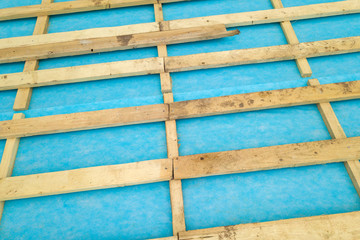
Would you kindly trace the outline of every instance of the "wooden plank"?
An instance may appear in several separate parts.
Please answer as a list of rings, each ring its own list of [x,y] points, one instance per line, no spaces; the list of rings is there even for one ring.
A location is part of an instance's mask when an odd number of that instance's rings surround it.
[[[360,37],[351,37],[345,38],[299,44],[297,45],[285,45],[269,47],[238,50],[173,57],[165,57],[166,67],[165,72],[172,71],[182,71],[237,65],[276,61],[289,60],[294,58],[321,56],[360,51]],[[158,66],[162,60],[148,59],[140,59],[142,60],[125,61],[64,68],[53,69],[37,71],[32,71],[28,73],[22,73],[6,74],[0,75],[0,90],[13,89],[19,87],[33,86],[31,87],[95,80],[109,78],[112,76],[121,77],[122,72],[120,69],[126,69],[126,76],[154,73],[159,73],[159,69],[164,70],[162,67]],[[171,82],[166,85],[168,90],[162,91],[165,93],[170,91]],[[153,71],[152,65],[147,67],[147,64],[156,64]],[[136,66],[130,65],[135,63],[140,65]],[[109,73],[109,67],[113,73]],[[158,63],[152,62],[157,60]],[[120,67],[123,65],[128,67]],[[116,69],[111,67],[116,66]]]
[[[163,58],[148,58],[146,59],[141,59],[104,63],[69,67],[25,72],[0,75],[0,90],[5,90],[30,87],[36,87],[52,85],[73,83],[80,82],[115,78],[142,75],[156,74],[164,71]]]
[[[299,218],[257,223],[253,223],[221,227],[189,231],[180,233],[179,240],[199,240],[203,239],[210,240],[252,240],[267,239],[286,240],[290,239],[295,240],[304,240],[308,239],[317,240],[322,240],[326,239],[331,240],[351,240],[360,239],[359,223],[360,221],[360,212],[349,212],[351,213],[346,213]]]
[[[186,230],[185,224],[184,209],[183,199],[182,188],[181,180],[170,180],[169,185],[171,205],[172,215],[173,235],[177,236],[179,232]],[[175,120],[165,121],[166,138],[168,158],[179,157],[178,144],[178,140]],[[166,72],[160,73],[161,86],[161,90],[164,95],[164,104],[173,103],[172,87],[172,83],[171,79],[170,74]],[[162,6],[161,2],[154,5],[155,20],[159,23],[160,31],[165,31],[169,30],[168,25],[163,23],[164,19]],[[167,57],[167,45],[158,45],[158,53],[159,57]]]
[[[238,30],[227,31],[224,25],[212,25],[214,26],[199,27],[146,33],[142,33],[127,35],[120,35],[108,37],[102,37],[90,39],[84,39],[69,41],[65,41],[54,43],[47,43],[36,45],[29,44],[25,42],[9,48],[0,48],[0,63],[5,63],[38,59],[43,59],[59,57],[79,55],[93,53],[104,52],[156,46],[160,44],[173,44],[197,41],[227,37],[239,34]]]
[[[222,15],[198,18],[192,18],[181,20],[173,20],[167,22],[171,30],[192,27],[196,27],[207,26],[217,24],[225,24],[227,27],[242,26],[269,23],[293,20],[306,19],[357,13],[360,13],[360,2],[357,0],[351,0],[328,3],[318,4],[279,9],[273,9],[260,11]],[[91,29],[59,33],[47,34],[44,36],[29,36],[4,39],[0,39],[0,47],[5,48],[12,47],[24,43],[35,45],[45,43],[53,43],[65,41],[82,40],[101,37],[108,37],[129,34],[143,33],[148,32],[159,31],[159,24],[155,22],[150,23],[146,23],[131,25],[112,27]]]
[[[290,21],[283,21],[285,22],[280,22],[280,25],[284,33],[288,43],[291,44],[296,44],[300,43],[291,24]],[[302,77],[309,77],[312,75],[312,71],[308,62],[306,58],[302,58],[298,59],[295,59],[297,65],[299,70]],[[273,7],[278,9],[280,8],[284,8],[282,3],[281,0],[271,0]]]
[[[8,177],[10,177],[12,173],[16,157],[20,139],[18,138],[10,138],[6,140],[5,146],[0,164],[0,179]],[[21,119],[25,117],[26,116],[22,113],[17,113],[13,115],[13,119]],[[1,221],[2,215],[4,207],[4,201],[0,201],[0,223]]]
[[[56,115],[40,117],[15,120],[3,121],[0,122],[0,139],[15,137],[21,137],[65,132],[112,127],[119,126],[152,122],[164,121],[168,119],[168,106],[165,104],[158,104],[156,105],[151,105],[132,107],[111,109],[95,111]]]
[[[35,5],[16,7],[10,8],[0,9],[0,21],[16,19],[25,18],[47,15],[55,15],[72,13],[90,11],[108,9],[127,7],[154,4],[158,0],[76,0],[78,1],[65,2],[61,2],[53,3],[45,5]],[[190,0],[161,0],[161,3],[175,2],[186,1]]]
[[[174,178],[178,179],[195,178],[208,176],[247,172],[294,167],[304,166],[347,161],[355,158],[360,159],[360,137],[354,137],[352,138],[327,140],[323,141],[301,143],[249,149],[201,154],[178,157],[174,159]]]
[[[152,239],[147,239],[150,240],[178,240],[178,236],[173,236],[171,237],[160,238]]]
[[[35,197],[85,191],[134,185],[171,180],[172,174],[172,164],[171,159],[159,159],[132,163],[85,168],[72,170],[46,173],[5,178],[0,180],[0,201]]]
[[[327,102],[317,104],[319,110],[325,123],[332,138],[339,139],[346,138],[346,135],[338,120],[334,111],[330,103]],[[354,158],[344,163],[350,177],[359,196],[360,196],[360,165],[359,158]],[[316,79],[311,79],[308,81],[308,85],[313,86],[319,86],[320,82]]]
[[[215,115],[258,110],[294,106],[325,102],[346,100],[360,98],[360,81],[352,81],[350,82],[336,83],[317,86],[311,86],[277,90],[257,92],[242,94],[193,100],[171,103],[170,106],[170,119],[178,119],[198,117],[209,116]]]
[[[360,51],[360,36],[355,37],[341,38],[321,41],[301,43],[290,45],[283,45],[267,47],[247,49],[235,50],[218,52],[197,54],[181,56],[167,57],[165,60],[166,71],[170,72],[185,71],[200,69],[223,67],[238,65],[252,64],[259,63],[280,61],[291,60],[299,58],[305,58],[351,53]]]
[[[30,107],[29,106],[32,94],[32,88],[20,88],[22,89],[18,89],[15,99],[14,103],[13,108],[15,111],[26,110]],[[33,35],[39,35],[47,33],[49,24],[49,16],[39,16],[37,19],[33,33]],[[24,67],[24,72],[33,71],[38,69],[38,61],[36,60],[30,60],[25,62]],[[42,4],[39,6],[45,6],[52,3],[54,1],[52,0],[42,0]]]
[[[230,14],[210,16],[176,20],[169,21],[170,29],[173,29],[198,26],[205,26],[215,24],[224,24],[228,27],[235,27],[262,24],[295,20],[307,19],[324,17],[358,13],[360,12],[360,2],[357,0],[349,0],[347,1],[341,1],[329,3],[324,3],[278,9],[273,9],[247,12]]]

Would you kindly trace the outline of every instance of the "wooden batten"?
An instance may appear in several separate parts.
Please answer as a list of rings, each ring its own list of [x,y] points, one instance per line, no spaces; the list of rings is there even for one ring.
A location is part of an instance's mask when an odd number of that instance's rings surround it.
[[[170,180],[172,177],[172,163],[171,159],[159,159],[132,163],[94,167],[71,170],[38,174],[5,178],[0,180],[0,201],[35,197],[85,191],[110,188],[150,183]]]
[[[360,221],[360,211],[355,212],[327,215],[290,219],[266,222],[244,224],[229,226],[212,228],[183,232],[179,234],[179,240],[220,240],[224,239],[229,240],[252,240],[267,239],[286,240],[290,239],[295,240],[303,240],[307,239],[318,240],[331,239],[354,240],[360,238],[360,234],[358,224]]]
[[[310,104],[328,101],[338,101],[360,98],[360,81],[328,84],[319,86],[303,87],[257,92],[242,94],[193,100],[170,103],[170,119],[177,119],[199,117],[241,112],[275,108]]]
[[[168,107],[164,104],[159,104],[155,105],[151,105],[132,107],[111,109],[95,111],[74,113],[40,117],[5,121],[0,122],[0,139],[15,137],[21,137],[39,135],[84,130],[120,126],[135,124],[164,121],[168,119]]]
[[[178,179],[195,178],[208,176],[257,171],[283,168],[304,166],[322,164],[337,162],[342,162],[354,159],[360,159],[360,136],[351,138],[292,144],[283,145],[268,147],[219,152],[193,155],[179,157],[174,159],[174,178]]]
[[[238,30],[227,31],[224,25],[215,25],[213,26],[200,27],[154,32],[112,36],[111,37],[87,38],[69,41],[63,41],[55,43],[48,43],[32,45],[32,43],[24,42],[16,46],[5,48],[0,48],[0,63],[5,63],[29,60],[42,59],[87,54],[93,53],[113,51],[156,46],[160,44],[171,44],[182,43],[205,40],[227,37],[239,34]]]
[[[301,43],[292,45],[283,45],[267,47],[248,49],[234,50],[228,51],[207,53],[170,57],[166,58],[165,61],[166,71],[173,72],[222,67],[270,62],[290,60],[301,58],[306,58],[324,56],[356,52],[360,51],[360,36],[355,37],[351,37],[312,42]]]

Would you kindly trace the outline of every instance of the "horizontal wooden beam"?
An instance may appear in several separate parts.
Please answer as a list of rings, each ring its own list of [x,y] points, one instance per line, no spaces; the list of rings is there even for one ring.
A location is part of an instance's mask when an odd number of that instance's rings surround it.
[[[266,109],[285,107],[310,104],[333,101],[347,100],[360,98],[360,81],[351,81],[349,82],[336,83],[317,86],[312,86],[275,90],[249,93],[201,99],[176,102],[170,104],[170,119],[178,119],[199,117],[240,112],[252,111]]]
[[[360,98],[360,81],[353,81],[349,82],[336,83],[317,86],[311,86],[296,88],[267,91],[234,95],[219,97],[178,102],[166,104],[151,105],[86,112],[75,113],[14,120],[0,121],[0,139],[31,136],[74,131],[118,126],[161,121],[207,116],[232,113],[284,107],[302,105],[324,102],[354,99]]]
[[[164,71],[164,63],[163,58],[159,58],[151,58],[132,60],[95,64],[70,67],[50,69],[0,75],[0,90],[6,90],[29,87],[37,87],[61,84],[75,83],[79,82],[90,81],[123,77],[143,75],[153,74],[157,74]]]
[[[76,0],[78,1],[62,2],[54,3],[37,5],[23,6],[10,8],[0,9],[0,21],[8,20],[41,16],[48,15],[55,15],[71,13],[90,11],[108,9],[127,7],[153,4],[157,2],[157,0]],[[160,0],[161,3],[175,2],[186,1],[190,0]]]
[[[198,18],[192,18],[181,20],[174,20],[162,23],[169,24],[169,30],[182,29],[192,27],[200,27],[218,24],[224,24],[228,27],[260,24],[312,18],[341,15],[360,12],[360,4],[358,0],[343,1],[328,3],[310,5],[279,9],[274,9],[233,14],[220,15]],[[106,37],[111,37],[123,35],[160,31],[160,24],[155,22],[131,25],[89,29],[76,31],[55,33],[35,36],[28,36],[0,39],[0,44],[1,48],[9,48],[23,45],[25,42],[27,46],[33,45],[66,42],[77,40],[84,40]]]
[[[337,214],[307,217],[265,222],[244,224],[222,227],[220,227],[182,232],[178,235],[180,240],[219,240],[223,239],[230,240],[250,240],[269,239],[286,240],[290,239],[294,240],[298,240],[313,239],[311,240],[338,239],[349,240],[360,239],[359,223],[360,221],[360,211],[354,212]]]
[[[238,30],[227,31],[224,25],[212,25],[214,26],[209,26],[163,31],[125,35],[121,35],[109,37],[102,37],[93,39],[81,40],[66,41],[55,43],[33,45],[27,46],[27,43],[8,48],[0,48],[0,63],[5,63],[30,60],[35,60],[59,57],[79,55],[102,52],[122,50],[156,46],[162,44],[174,44],[213,39],[227,37],[239,34]]]
[[[215,175],[219,175],[257,171],[283,168],[304,166],[329,163],[338,162],[342,162],[355,159],[360,159],[360,137],[352,137],[354,138],[338,139],[301,143],[249,149],[210,153],[185,156],[174,158],[174,179],[180,179],[195,178]]]
[[[346,1],[342,1],[327,3],[316,4],[292,7],[278,9],[274,9],[255,11],[230,14],[218,15],[185,19],[168,21],[170,29],[184,28],[186,27],[205,26],[215,24],[224,24],[228,27],[235,27],[270,23],[294,20],[298,20],[316,18],[340,15],[351,14],[360,12],[360,2],[357,0],[350,0]]]
[[[40,117],[2,121],[0,123],[0,139],[16,137],[21,137],[39,135],[65,132],[112,127],[135,124],[163,121],[168,120],[168,106],[164,104],[159,104],[155,105],[151,105],[132,107],[111,109],[95,111],[74,113]]]
[[[250,64],[279,61],[290,60],[301,58],[307,58],[332,55],[347,53],[360,52],[360,36],[356,37],[351,37],[312,42],[300,43],[299,44],[285,45],[257,48],[236,50],[197,54],[181,56],[167,57],[165,60],[166,71],[170,72],[185,71],[200,69],[214,68]]]
[[[182,71],[236,65],[287,60],[297,58],[304,56],[308,57],[322,55],[320,56],[339,54],[360,51],[360,37],[351,37],[315,42],[303,43],[295,45],[285,45],[261,48],[257,48],[219,52],[160,58],[151,58],[135,60],[96,64],[81,66],[52,69],[19,73],[5,74],[0,75],[0,90],[5,90],[14,89],[22,87],[34,87],[97,80],[129,76],[141,75],[157,73],[164,71],[164,58],[165,62],[166,71]]]
[[[171,180],[172,176],[172,163],[171,159],[159,159],[132,163],[94,167],[71,170],[38,174],[4,178],[0,180],[0,201],[10,200],[43,196],[77,192],[126,186]]]

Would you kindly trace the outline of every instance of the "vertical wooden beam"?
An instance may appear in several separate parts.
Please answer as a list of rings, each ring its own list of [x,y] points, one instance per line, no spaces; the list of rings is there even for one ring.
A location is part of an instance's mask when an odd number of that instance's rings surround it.
[[[329,102],[317,104],[319,110],[330,134],[332,138],[339,139],[346,138],[346,134],[341,126],[331,105]],[[359,159],[355,159],[350,161],[344,162],[345,166],[350,177],[360,198],[360,166]],[[309,86],[315,86],[320,85],[318,79],[311,79],[307,82]]]
[[[9,138],[8,140],[7,138],[0,165],[0,179],[8,177],[10,177],[12,173],[16,157],[19,144],[20,138]],[[14,114],[13,119],[21,119],[25,117],[26,116],[22,113],[18,113]],[[0,201],[0,222],[1,224],[1,220],[4,206],[4,201]]]
[[[291,44],[297,44],[300,42],[299,41],[292,26],[290,21],[283,21],[285,22],[280,22],[281,27],[283,31],[288,43]],[[300,58],[295,60],[298,68],[302,77],[309,77],[312,75],[312,71],[308,62],[306,58]],[[275,9],[279,8],[283,8],[283,4],[282,4],[281,0],[271,0],[272,5]]]
[[[14,111],[26,110],[30,107],[29,106],[32,94],[32,88],[21,88],[19,89],[18,89],[13,107]],[[48,29],[49,21],[49,16],[38,16],[37,19],[33,34],[34,35],[46,34]],[[24,72],[37,70],[38,68],[38,60],[30,60],[25,62],[24,68]],[[53,0],[42,0],[42,4],[45,4],[43,5],[49,4],[53,2]]]
[[[177,236],[179,232],[186,231],[185,223],[184,210],[182,188],[181,180],[170,180],[169,184],[170,190],[170,195],[172,211],[173,235]],[[176,126],[176,120],[171,120],[169,121],[165,121],[166,134],[167,144],[168,158],[174,158],[179,156],[178,146],[178,142]],[[163,94],[164,99],[164,103],[170,103],[174,102],[172,91],[172,83],[170,75],[168,72],[160,73],[161,86],[161,90]],[[169,25],[164,20],[163,14],[162,5],[158,0],[154,5],[155,20],[159,23],[160,31],[164,31],[169,30]],[[167,57],[167,49],[166,45],[158,45],[158,53],[159,57]]]

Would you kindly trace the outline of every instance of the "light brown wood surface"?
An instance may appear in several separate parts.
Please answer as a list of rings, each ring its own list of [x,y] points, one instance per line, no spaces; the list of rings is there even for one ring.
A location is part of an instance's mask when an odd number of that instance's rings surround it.
[[[42,70],[0,75],[0,90],[6,90],[30,87],[37,87],[62,84],[99,80],[141,75],[156,74],[164,71],[163,58],[145,58],[147,59],[142,59],[122,61],[87,65]]]
[[[67,41],[46,44],[32,45],[25,42],[20,44],[21,45],[8,48],[0,48],[0,63],[5,63],[38,59],[43,59],[59,57],[79,55],[94,53],[140,48],[155,46],[162,44],[171,44],[182,43],[212,39],[227,37],[239,34],[238,30],[227,31],[224,25],[213,25],[215,26],[198,27],[192,28],[163,31],[125,35],[121,35],[109,37],[101,37],[92,39]]]
[[[15,111],[26,110],[30,107],[29,106],[31,100],[32,92],[32,88],[20,88],[17,92],[14,103],[13,108]],[[49,22],[49,16],[38,16],[36,22],[35,27],[33,33],[33,35],[39,35],[46,34],[48,30]],[[25,62],[24,67],[24,72],[34,71],[38,69],[38,64],[39,64],[37,60],[30,60]],[[52,3],[54,1],[52,0],[42,0],[42,2],[40,6],[44,6]],[[1,17],[1,12],[0,15]]]
[[[180,233],[179,240],[291,240],[354,240],[360,239],[359,223],[360,221],[360,212],[352,212],[346,213],[291,219],[266,222],[245,224],[197,230]]]
[[[324,56],[356,52],[360,51],[360,36],[355,37],[351,37],[312,42],[301,43],[290,45],[283,45],[267,47],[249,49],[233,50],[229,51],[206,53],[171,57],[165,58],[165,70],[171,72],[184,71],[200,69],[224,67],[230,66],[251,64],[269,62],[291,60],[299,58],[306,58]]]
[[[132,163],[94,167],[71,170],[38,174],[5,178],[0,180],[0,201],[43,196],[92,190],[119,187],[164,181],[169,181],[172,177],[172,166],[171,159],[159,159]]]
[[[290,21],[283,21],[285,22],[280,22],[280,25],[289,44],[297,44],[300,42],[299,41],[297,37]],[[308,62],[306,58],[297,58],[299,59],[295,59],[297,66],[302,77],[309,77],[312,75],[312,71]],[[272,6],[276,9],[280,9],[284,8],[281,0],[271,0]]]
[[[46,15],[55,15],[71,13],[100,10],[125,7],[154,4],[158,0],[74,0],[69,2],[60,2],[43,5],[34,5],[24,6],[9,8],[0,9],[0,21],[9,20],[14,19],[27,18]],[[187,1],[191,0],[160,0],[161,3]]]
[[[208,176],[257,171],[283,168],[304,166],[338,162],[344,162],[355,158],[360,159],[360,137],[355,137],[351,138],[327,140],[314,142],[300,143],[258,148],[220,152],[183,156],[174,159],[174,178],[178,179],[195,178]]]
[[[329,102],[318,103],[317,105],[323,119],[332,138],[337,139],[341,139],[346,138],[346,135],[331,105]],[[344,162],[345,166],[350,177],[357,192],[360,198],[360,165],[359,158],[355,158],[348,161]],[[319,86],[320,82],[316,79],[311,79],[308,81],[308,85],[313,86]]]
[[[132,107],[111,109],[95,111],[56,115],[24,119],[4,121],[0,121],[0,139],[15,137],[21,137],[66,132],[111,127],[143,123],[163,121],[168,120],[168,107],[164,104],[158,104],[156,105],[151,105]]]
[[[217,97],[171,103],[170,106],[170,119],[177,119],[199,117],[240,112],[252,111],[257,110],[292,106],[303,105],[322,102],[337,101],[351,99],[355,99],[360,97],[360,81],[353,81],[351,82],[337,83],[318,86],[298,87],[299,88],[284,89],[250,93]]]

